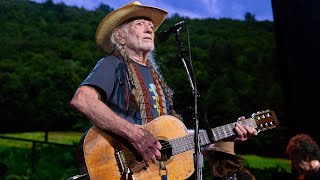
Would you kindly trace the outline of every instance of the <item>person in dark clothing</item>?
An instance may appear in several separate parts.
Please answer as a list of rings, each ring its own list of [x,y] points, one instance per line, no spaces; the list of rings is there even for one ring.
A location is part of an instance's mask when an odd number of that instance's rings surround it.
[[[208,160],[212,176],[212,180],[256,180],[255,176],[248,170],[243,166],[243,158],[235,154],[234,147],[235,143],[233,142],[227,141],[225,142],[220,142],[213,144],[209,145],[209,146],[205,151],[205,155]]]
[[[319,146],[316,141],[315,142],[311,136],[307,134],[302,133],[294,136],[289,140],[286,150],[286,154],[287,152],[292,167],[297,171],[299,175],[297,179],[302,180],[319,180],[320,178],[320,150]]]

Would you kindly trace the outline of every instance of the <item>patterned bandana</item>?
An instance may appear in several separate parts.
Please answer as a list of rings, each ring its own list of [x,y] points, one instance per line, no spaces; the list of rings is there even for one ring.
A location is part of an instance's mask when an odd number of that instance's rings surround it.
[[[139,70],[136,63],[129,63],[132,67],[133,71],[131,75],[133,79],[135,87],[137,90],[139,98],[139,107],[142,120],[142,124],[148,123],[154,119],[153,115],[152,115],[150,103],[148,99],[148,93],[143,79]],[[155,100],[158,101],[159,106],[157,109],[160,115],[165,115],[169,113],[167,109],[168,109],[167,104],[164,88],[161,85],[159,81],[159,77],[154,69],[148,60],[147,65],[147,66],[150,70],[155,86],[158,96],[159,97]]]

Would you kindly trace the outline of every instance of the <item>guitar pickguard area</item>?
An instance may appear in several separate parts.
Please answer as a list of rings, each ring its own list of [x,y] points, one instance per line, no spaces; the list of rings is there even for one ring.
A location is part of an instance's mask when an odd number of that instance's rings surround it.
[[[127,150],[124,148],[123,150],[119,151],[115,151],[115,157],[120,174],[125,175],[123,174],[128,174],[137,173],[143,170],[147,169],[147,167],[143,160],[141,156],[137,154],[133,154],[132,151]],[[173,153],[172,152],[172,147],[169,141],[165,140],[166,138],[162,137],[158,138],[158,139],[162,146],[161,151],[160,149],[161,154],[161,158],[157,160],[155,164],[159,166],[159,168],[163,168],[164,165],[169,164],[172,160],[171,158]]]

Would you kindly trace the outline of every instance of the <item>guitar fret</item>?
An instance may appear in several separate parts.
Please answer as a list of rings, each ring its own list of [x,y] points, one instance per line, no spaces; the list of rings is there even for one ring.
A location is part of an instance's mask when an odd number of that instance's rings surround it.
[[[193,142],[191,138],[190,139],[190,135],[186,136],[180,138],[172,139],[171,142],[172,142],[173,154],[178,154],[182,152],[187,151],[193,148],[193,144],[189,142]]]
[[[218,136],[217,137],[217,139],[221,139],[220,134],[220,129],[219,131],[220,127],[218,127],[213,129],[217,129],[216,130]]]
[[[199,135],[200,134],[201,145],[203,145],[210,144],[210,140],[208,136],[206,131],[204,130],[200,130],[199,133],[200,131]]]
[[[223,130],[222,134],[222,138],[228,137],[227,136],[227,131],[226,130],[227,128],[226,127],[228,126],[224,125],[226,126],[222,126],[222,130]]]
[[[173,155],[193,149],[194,149],[195,144],[194,143],[194,136],[193,134],[189,134],[189,135],[182,137],[174,139],[173,139],[170,141],[172,145],[173,151],[172,150]],[[200,146],[206,145],[210,143],[209,136],[208,138],[207,134],[205,130],[200,130],[199,133]]]
[[[235,133],[233,131],[234,123],[230,123],[232,124],[229,124],[215,128],[214,127],[212,131],[215,132],[215,131],[219,134],[215,134],[214,132],[214,139],[215,141],[219,141],[225,138],[229,137],[233,135],[235,135]]]

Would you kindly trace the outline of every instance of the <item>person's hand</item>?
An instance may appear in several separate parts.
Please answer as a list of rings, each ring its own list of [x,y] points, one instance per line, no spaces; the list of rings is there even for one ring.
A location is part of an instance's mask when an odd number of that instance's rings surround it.
[[[241,125],[241,121],[245,120],[245,117],[243,116],[241,117],[239,117],[235,127],[236,135],[235,141],[246,141],[249,137],[253,135],[257,135],[258,133],[255,128],[251,127],[247,125]]]
[[[150,166],[150,163],[155,163],[157,158],[158,160],[161,156],[160,150],[162,147],[159,141],[149,132],[143,129],[140,129],[140,135],[132,143],[133,146],[138,152],[142,157],[145,162],[147,166]]]

